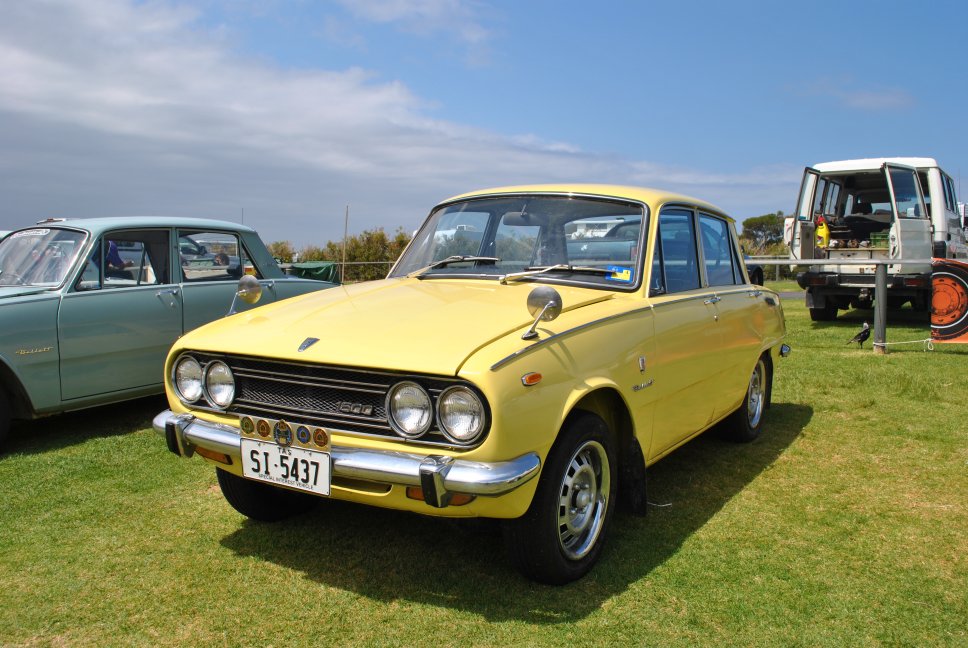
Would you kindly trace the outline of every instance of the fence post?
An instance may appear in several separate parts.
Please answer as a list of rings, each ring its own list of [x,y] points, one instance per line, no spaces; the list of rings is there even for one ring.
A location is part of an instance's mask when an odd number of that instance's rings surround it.
[[[887,354],[887,348],[884,344],[886,340],[887,296],[887,265],[883,263],[876,264],[875,277],[874,316],[874,342],[873,349],[876,354]]]

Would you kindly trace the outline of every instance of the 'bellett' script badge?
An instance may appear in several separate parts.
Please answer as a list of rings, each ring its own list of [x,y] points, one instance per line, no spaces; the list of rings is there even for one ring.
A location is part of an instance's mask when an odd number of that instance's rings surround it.
[[[319,338],[307,337],[298,348],[298,352],[303,352],[314,344],[319,341]]]

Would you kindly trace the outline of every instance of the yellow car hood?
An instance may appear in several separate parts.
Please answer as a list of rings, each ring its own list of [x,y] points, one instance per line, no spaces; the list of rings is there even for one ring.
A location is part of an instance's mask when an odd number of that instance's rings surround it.
[[[469,356],[489,343],[512,332],[525,330],[532,322],[525,300],[536,284],[525,282],[504,285],[492,280],[426,280],[399,278],[332,288],[272,304],[203,326],[182,338],[176,347],[332,364],[454,376]],[[557,286],[566,311],[612,298],[611,292],[589,289]],[[301,352],[299,349],[309,338],[319,339]]]

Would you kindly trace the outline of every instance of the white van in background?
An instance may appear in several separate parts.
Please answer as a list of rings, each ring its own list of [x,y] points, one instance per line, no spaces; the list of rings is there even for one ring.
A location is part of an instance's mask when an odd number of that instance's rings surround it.
[[[821,163],[805,169],[795,214],[785,220],[784,237],[792,259],[827,259],[831,263],[809,266],[797,275],[798,284],[806,290],[806,304],[814,321],[833,320],[840,309],[873,307],[875,265],[843,265],[837,261],[873,259],[926,260],[932,257],[966,259],[968,252],[964,216],[959,210],[953,179],[933,159],[899,157],[851,160]],[[909,301],[916,310],[927,310],[931,300],[931,263],[899,263],[888,266],[888,308],[899,308]]]

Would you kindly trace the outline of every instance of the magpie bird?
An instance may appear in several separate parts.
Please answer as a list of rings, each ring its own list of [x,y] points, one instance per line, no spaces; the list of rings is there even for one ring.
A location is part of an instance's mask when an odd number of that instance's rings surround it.
[[[847,342],[847,346],[848,345],[855,342],[859,344],[860,348],[862,348],[864,343],[870,336],[870,328],[868,323],[864,321],[863,328],[856,335]]]

